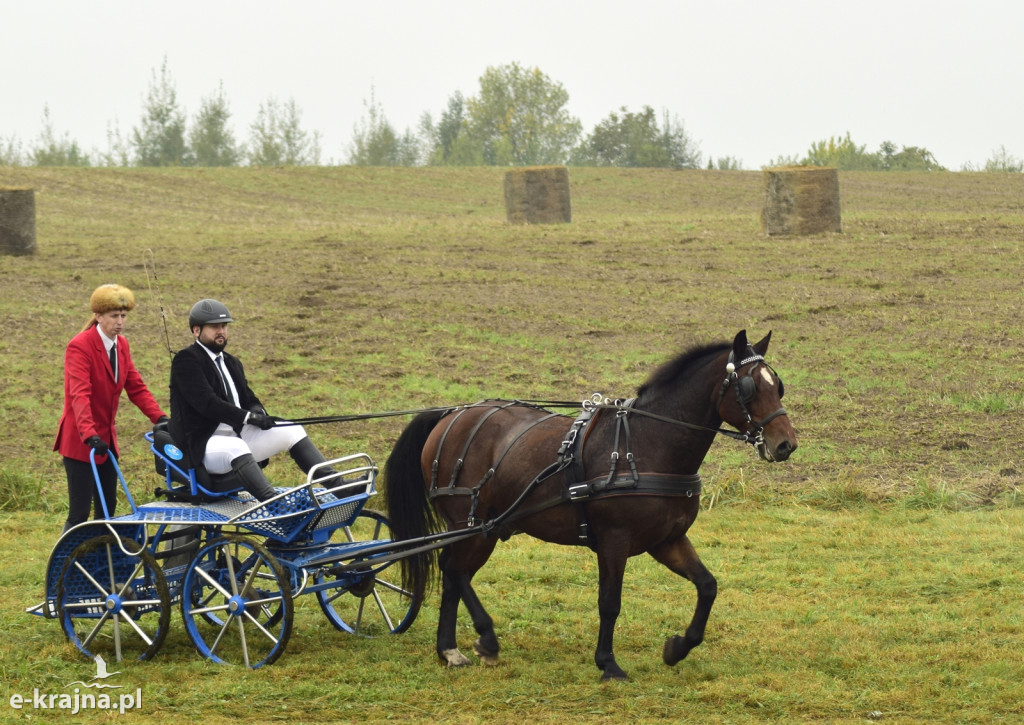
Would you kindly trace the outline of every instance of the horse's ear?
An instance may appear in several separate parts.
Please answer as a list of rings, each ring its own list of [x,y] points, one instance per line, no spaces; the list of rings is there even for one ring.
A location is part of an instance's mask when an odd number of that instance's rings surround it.
[[[763,356],[767,351],[771,336],[772,332],[770,330],[769,333],[760,341],[753,345],[753,348],[758,354]]]
[[[739,361],[747,356],[748,342],[747,340],[746,329],[739,331],[734,339],[733,348],[735,360]]]

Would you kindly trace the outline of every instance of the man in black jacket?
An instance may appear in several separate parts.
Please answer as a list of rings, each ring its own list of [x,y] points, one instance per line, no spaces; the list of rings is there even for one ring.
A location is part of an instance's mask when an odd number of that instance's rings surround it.
[[[276,425],[248,384],[241,361],[223,351],[228,341],[227,325],[233,321],[225,305],[215,299],[202,299],[190,309],[189,325],[196,342],[177,353],[173,359],[170,376],[171,436],[188,453],[200,482],[206,487],[217,486],[206,473],[219,474],[234,473],[248,492],[262,502],[276,493],[257,462],[286,450],[304,473],[326,460],[299,425]],[[317,470],[317,479],[334,473],[325,467]]]

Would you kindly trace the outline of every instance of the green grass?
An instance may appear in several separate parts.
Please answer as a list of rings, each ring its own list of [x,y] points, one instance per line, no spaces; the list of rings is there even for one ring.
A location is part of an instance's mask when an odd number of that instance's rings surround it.
[[[1024,471],[1017,431],[1024,395],[1018,363],[1024,178],[1000,174],[841,173],[843,234],[771,239],[760,234],[761,175],[754,172],[573,169],[573,223],[523,228],[505,223],[501,169],[298,169],[154,170],[3,168],[0,185],[36,188],[38,254],[0,258],[0,417],[4,424],[0,477],[0,539],[7,549],[0,579],[0,670],[10,692],[60,687],[91,673],[54,625],[20,613],[41,598],[46,560],[67,506],[61,459],[51,449],[61,404],[63,347],[88,318],[87,297],[98,284],[115,281],[133,288],[139,302],[126,327],[136,363],[165,404],[170,347],[187,345],[186,310],[201,296],[222,298],[236,316],[231,345],[272,414],[301,417],[411,409],[499,397],[580,401],[594,393],[628,398],[657,365],[691,344],[774,331],[768,359],[782,376],[801,447],[785,465],[766,465],[735,441],[716,440],[702,469],[705,510],[692,531],[694,544],[721,584],[705,644],[672,670],[660,663],[661,640],[684,629],[694,603],[693,590],[644,557],[631,561],[615,653],[632,681],[599,686],[592,658],[596,634],[596,565],[589,553],[513,538],[479,575],[480,593],[496,621],[506,660],[496,669],[443,670],[433,655],[434,600],[408,634],[379,641],[349,639],[330,628],[313,602],[300,602],[294,635],[281,661],[256,673],[219,668],[198,659],[176,614],[167,643],[154,663],[123,664],[124,684],[143,688],[146,707],[139,721],[195,720],[531,721],[864,722],[869,713],[885,722],[1006,722],[1021,718],[1022,632],[1018,551]],[[320,425],[310,431],[327,452],[365,451],[382,463],[407,418]],[[141,437],[147,424],[125,399],[118,420],[125,474],[138,501],[148,501],[158,483]],[[277,460],[268,469],[276,481],[295,481],[295,467]],[[464,651],[475,636],[464,619],[459,634]]]
[[[240,716],[256,721],[405,720],[451,722],[574,721],[612,723],[624,719],[705,723],[806,722],[858,723],[877,711],[885,722],[1010,723],[1024,714],[1024,623],[1019,605],[1019,572],[1024,559],[1012,542],[1024,523],[1024,509],[989,509],[953,514],[910,506],[866,507],[830,511],[818,507],[722,505],[700,516],[692,540],[721,586],[705,643],[674,669],[660,662],[662,638],[682,631],[695,603],[693,588],[644,556],[629,563],[615,650],[631,681],[601,685],[591,659],[596,637],[596,563],[587,551],[551,546],[520,536],[502,545],[476,582],[492,614],[503,646],[502,663],[494,668],[443,669],[432,654],[436,601],[430,601],[409,633],[368,641],[333,631],[312,601],[300,601],[288,651],[275,665],[251,672],[208,664],[195,653],[176,612],[167,641],[153,662],[120,664],[117,683],[143,689],[144,711],[135,719],[154,723],[169,717],[221,722]],[[62,641],[57,625],[5,607],[1,615],[3,673],[8,692],[56,691],[90,673],[92,666]],[[38,542],[49,538],[60,522],[52,516],[19,514],[4,516],[3,527],[13,540],[4,577],[5,601],[19,603],[35,598],[47,551]],[[459,639],[465,649],[475,636],[468,621],[460,622]]]

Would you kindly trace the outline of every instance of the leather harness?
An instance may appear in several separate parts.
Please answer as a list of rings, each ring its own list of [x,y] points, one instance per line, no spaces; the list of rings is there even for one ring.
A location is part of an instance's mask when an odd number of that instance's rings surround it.
[[[633,452],[628,417],[636,398],[622,402],[615,401],[615,432],[608,473],[604,476],[586,479],[583,463],[584,444],[593,428],[593,423],[608,406],[586,405],[570,426],[553,463],[543,469],[529,484],[509,510],[482,525],[485,534],[497,531],[503,539],[513,533],[507,525],[513,521],[565,503],[574,503],[578,508],[580,521],[578,539],[581,544],[593,547],[585,503],[596,498],[619,495],[668,496],[700,496],[701,480],[699,474],[669,474],[638,471]],[[451,418],[438,444],[432,464],[431,480],[428,495],[431,501],[441,496],[470,496],[471,504],[467,525],[477,526],[476,514],[480,490],[492,478],[510,450],[527,433],[541,423],[561,414],[549,413],[522,427],[509,442],[478,483],[471,487],[456,485],[471,443],[487,420],[499,411],[515,405],[526,405],[519,401],[486,401],[459,409]],[[467,437],[446,486],[439,485],[438,474],[440,456],[448,435],[455,423],[468,409],[486,404],[493,406],[480,417]],[[567,481],[557,497],[526,508],[520,508],[521,503],[538,484],[561,471]],[[619,439],[624,439],[627,470],[619,471]]]

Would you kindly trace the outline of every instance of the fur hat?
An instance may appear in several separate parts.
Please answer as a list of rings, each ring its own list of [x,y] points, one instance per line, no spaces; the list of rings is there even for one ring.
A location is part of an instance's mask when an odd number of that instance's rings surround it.
[[[90,300],[91,312],[100,314],[115,310],[132,310],[135,305],[135,299],[131,289],[115,284],[106,284],[97,288],[92,294]]]

